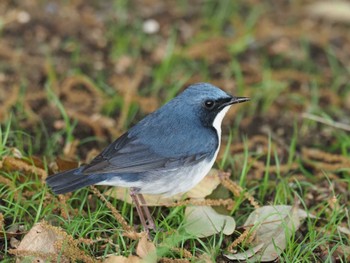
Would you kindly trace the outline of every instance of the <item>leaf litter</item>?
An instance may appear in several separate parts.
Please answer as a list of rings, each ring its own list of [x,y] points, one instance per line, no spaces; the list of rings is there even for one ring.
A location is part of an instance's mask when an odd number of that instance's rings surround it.
[[[211,235],[222,232],[227,235],[231,235],[235,229],[235,222],[233,217],[221,215],[211,208],[211,206],[223,205],[229,209],[233,205],[232,201],[204,199],[209,195],[221,184],[234,194],[235,197],[244,196],[256,210],[249,217],[244,226],[250,225],[250,230],[255,231],[253,226],[259,218],[264,218],[259,223],[261,231],[255,232],[253,239],[248,242],[253,249],[245,252],[229,255],[228,258],[233,259],[240,259],[247,256],[257,258],[260,260],[274,260],[284,248],[283,241],[285,228],[282,228],[286,225],[289,232],[292,228],[291,223],[297,224],[300,217],[305,218],[305,212],[301,213],[302,209],[295,213],[292,206],[282,206],[260,207],[252,196],[229,178],[230,174],[213,169],[211,172],[199,185],[182,197],[178,197],[170,200],[158,198],[149,200],[153,205],[170,206],[195,205],[193,206],[188,206],[185,211],[185,228],[187,232],[195,236],[202,237]],[[3,167],[8,171],[20,171],[28,175],[32,174],[36,174],[46,177],[46,171],[33,165],[33,162],[25,161],[21,159],[10,157],[6,157],[3,163]],[[118,222],[123,226],[126,236],[132,239],[141,240],[144,235],[135,231],[119,213],[114,206],[110,204],[96,188],[92,187],[92,191],[104,201],[111,210]],[[23,249],[20,244],[15,250],[11,250],[14,254],[22,256],[27,255],[34,255],[42,257],[52,256],[57,252],[39,250],[35,253],[35,248]],[[74,162],[68,162],[58,159],[58,167],[65,169],[69,167],[72,168],[78,164]],[[320,154],[315,156],[316,160],[323,158],[327,158],[335,162],[339,161],[336,157],[318,152]],[[274,230],[263,231],[265,224],[273,224],[276,229]],[[117,260],[138,260],[133,255],[129,258],[119,257],[112,259]],[[240,239],[238,236],[239,243],[235,242],[235,246],[249,239],[250,234]],[[127,201],[124,188],[123,195],[114,197]],[[266,232],[274,233],[270,236],[274,238],[269,241]],[[269,169],[274,173],[274,167],[266,167],[262,164],[265,169]],[[275,250],[276,240],[279,242],[278,251]],[[108,189],[107,196],[114,192]],[[270,217],[270,212],[279,218]],[[62,204],[65,205],[65,199],[62,199]],[[257,140],[260,143],[265,140]],[[295,225],[293,230],[298,229]],[[261,243],[260,239],[266,241]],[[182,200],[184,197],[189,199]],[[37,160],[35,163],[40,164]],[[75,250],[73,254],[79,250]]]
[[[240,142],[236,137],[230,147],[229,154],[234,157],[234,181],[230,172],[216,171],[220,179],[209,177],[186,195],[169,200],[152,197],[150,204],[165,207],[183,206],[194,207],[218,217],[227,218],[211,208],[221,206],[229,215],[239,198],[243,198],[255,213],[264,209],[263,204],[274,199],[271,195],[264,200],[256,199],[257,193],[249,190],[259,185],[264,174],[268,173],[271,187],[283,174],[293,188],[296,180],[313,185],[303,200],[307,208],[325,200],[329,205],[323,214],[325,218],[334,210],[344,210],[343,203],[349,201],[348,184],[345,179],[349,172],[350,162],[343,149],[337,148],[337,127],[348,127],[350,92],[346,90],[349,77],[346,72],[336,79],[339,88],[332,89],[335,64],[327,63],[333,58],[343,66],[350,63],[348,48],[350,41],[347,24],[348,3],[341,1],[331,6],[325,2],[315,3],[309,5],[278,3],[273,7],[249,1],[243,4],[242,17],[231,17],[222,33],[203,37],[203,28],[209,27],[199,13],[202,3],[195,1],[184,11],[172,2],[147,1],[147,5],[136,5],[132,14],[115,13],[108,4],[76,1],[64,3],[51,2],[39,4],[32,0],[16,2],[5,0],[0,3],[1,38],[0,50],[0,122],[5,123],[12,115],[18,118],[16,128],[34,135],[43,122],[49,134],[65,130],[67,124],[63,119],[57,106],[43,87],[47,84],[64,107],[70,121],[78,121],[74,131],[75,140],[67,142],[63,135],[58,142],[59,148],[64,150],[55,163],[51,161],[46,169],[42,164],[46,162],[41,146],[36,153],[41,157],[11,154],[3,156],[0,162],[0,182],[2,189],[15,192],[14,198],[20,202],[33,195],[33,189],[24,188],[20,197],[18,186],[37,177],[42,181],[50,173],[78,166],[78,160],[88,161],[111,140],[122,133],[130,125],[129,118],[136,104],[139,108],[135,120],[159,107],[161,101],[165,100],[166,88],[154,94],[146,88],[154,84],[153,69],[157,69],[169,56],[168,45],[169,29],[176,23],[179,29],[173,55],[183,64],[209,63],[207,79],[231,93],[243,93],[258,100],[260,84],[265,78],[271,78],[271,86],[280,86],[277,92],[265,89],[265,93],[278,95],[267,107],[255,102],[250,115],[243,118],[240,126],[248,135],[247,143]],[[260,237],[252,222],[241,234],[230,234],[221,249],[231,251],[242,245],[253,248],[242,253],[251,257],[271,258],[279,255],[283,247],[283,233],[304,216],[286,206],[277,221],[269,224],[276,227],[273,231],[279,239],[279,247],[269,238],[266,244],[257,242]],[[156,38],[157,46],[145,42],[136,58],[126,51],[118,57],[112,56],[114,39],[109,39],[109,25],[127,19],[129,24],[137,24],[138,16],[146,18],[155,16],[160,28],[152,36]],[[108,206],[128,237],[139,242],[145,251],[158,244],[143,240],[143,233],[138,233],[110,202],[97,190],[91,191]],[[319,105],[338,126],[330,127],[311,118],[306,130],[303,116],[313,116],[315,96],[313,87],[315,80],[320,87],[318,97]],[[0,213],[1,238],[21,238],[34,229],[11,230],[20,225]],[[67,206],[68,196],[55,197],[48,195],[44,202],[54,202],[58,208],[56,213],[65,218],[77,212]],[[246,12],[258,6],[263,10],[253,30],[245,30]],[[289,147],[293,130],[292,118],[299,125],[296,158],[288,161]],[[247,183],[244,187],[236,183],[237,171],[241,171],[245,150],[252,154],[248,155]],[[163,86],[175,85],[188,69],[174,69],[161,81]],[[309,56],[303,48],[303,41],[307,42],[315,64],[309,72],[302,67]],[[211,194],[221,186],[234,195],[223,199],[212,198]],[[124,189],[108,190],[105,194],[129,202]],[[179,82],[186,84],[203,80],[203,74],[197,70],[188,79]],[[115,103],[112,93],[124,98],[122,105],[111,111],[108,105]],[[237,108],[231,110],[223,124],[224,128],[242,110]],[[118,256],[109,257],[137,262],[142,257],[137,253],[128,257]],[[234,67],[233,58],[240,65],[234,79],[227,69]],[[282,163],[267,162],[268,154],[275,152]],[[96,136],[104,142],[81,143],[87,136]],[[336,249],[338,259],[349,255],[348,248]],[[50,233],[58,239],[66,233],[56,234],[45,224],[43,234]],[[345,235],[348,228],[345,220],[338,230]],[[74,242],[76,257],[85,255]],[[320,246],[320,255],[326,254],[329,248]],[[185,260],[202,256],[188,253]],[[241,216],[243,212],[235,210],[234,218]],[[219,224],[213,234],[221,231],[223,224]],[[266,72],[265,61],[269,61],[270,72]],[[106,83],[101,85],[101,75],[106,76]],[[139,41],[136,37],[131,42],[131,48]],[[38,247],[37,256],[46,256]],[[224,148],[217,159],[224,159]],[[68,253],[62,253],[70,260],[74,257]],[[306,176],[300,165],[312,175]],[[103,90],[102,85],[110,86],[110,90]],[[76,68],[82,69],[77,73],[72,71]],[[0,238],[0,251],[4,243]],[[274,206],[269,207],[273,210],[280,211]],[[68,240],[79,240],[69,236]],[[286,24],[286,16],[291,17]],[[343,111],[333,111],[337,107]],[[335,245],[329,240],[330,247]],[[6,192],[0,196],[6,198]]]
[[[212,207],[208,206],[187,206],[185,210],[184,224],[184,228],[186,232],[196,237],[208,237],[221,232],[226,235],[230,235],[234,232],[236,224],[234,219],[230,216],[218,214]]]
[[[78,260],[81,260],[85,262],[95,262],[94,259],[87,255],[78,247],[79,243],[79,240],[75,239],[71,236],[67,234],[61,229],[50,225],[47,222],[43,221],[34,226],[24,237],[16,249],[10,249],[8,252],[15,255],[19,258],[26,258],[26,260],[31,260],[35,262],[55,261],[56,259],[60,259],[60,262],[70,262]]]
[[[275,261],[285,248],[287,243],[287,242],[298,229],[301,223],[300,216],[305,214],[304,210],[299,211],[298,205],[293,206],[281,205],[276,206],[265,206],[259,208],[250,214],[243,226],[250,228],[254,236],[250,244],[254,253],[249,251],[236,254],[224,255],[230,259],[239,260],[246,260],[248,259],[252,262],[266,262]]]

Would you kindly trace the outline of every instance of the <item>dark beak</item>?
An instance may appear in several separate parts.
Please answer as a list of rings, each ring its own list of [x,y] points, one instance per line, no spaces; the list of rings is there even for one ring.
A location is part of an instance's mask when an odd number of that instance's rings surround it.
[[[250,100],[250,98],[246,97],[232,97],[228,99],[225,99],[219,107],[219,109],[221,109],[229,105],[235,104],[238,103],[242,103]]]
[[[242,103],[250,100],[250,98],[246,97],[232,97],[231,101],[227,104],[231,104]]]

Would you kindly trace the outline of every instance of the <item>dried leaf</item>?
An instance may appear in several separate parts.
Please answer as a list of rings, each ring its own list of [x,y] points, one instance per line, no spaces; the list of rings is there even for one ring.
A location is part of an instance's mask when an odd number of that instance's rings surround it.
[[[56,161],[58,168],[59,171],[63,171],[73,169],[78,167],[79,165],[80,164],[76,161],[69,160],[62,158],[58,157],[56,160]]]
[[[207,263],[213,263],[213,261],[212,257],[208,254],[204,253],[205,254],[201,254],[198,258],[196,262],[195,260],[194,262]]]
[[[337,225],[337,230],[340,232],[350,236],[350,229],[348,227],[338,226]]]
[[[218,186],[220,184],[219,171],[215,169],[211,169],[209,173],[205,176],[201,182],[192,189],[188,191],[186,195],[188,198],[192,198],[196,199],[203,198],[211,194]]]
[[[12,156],[18,159],[22,159],[23,158],[23,154],[22,153],[18,148],[12,147],[10,150]]]
[[[299,212],[298,206],[276,205],[278,206],[265,206],[257,209],[250,214],[244,226],[254,226],[253,230],[255,231],[255,237],[251,244],[256,248],[262,246],[261,248],[254,256],[247,252],[246,255],[251,255],[250,261],[255,262],[266,262],[275,260],[284,249],[285,249],[288,238],[299,228],[300,224]],[[233,257],[233,254],[224,255],[229,258]]]
[[[20,244],[20,241],[14,237],[11,237],[10,240],[10,247],[13,248],[18,248]]]
[[[350,3],[347,1],[319,1],[310,5],[307,9],[309,13],[313,16],[322,18],[331,21],[337,22],[350,23]]]
[[[249,249],[243,252],[234,254],[227,254],[224,256],[231,260],[244,260],[248,259],[252,257],[257,253],[264,247],[264,243],[261,243],[256,246]]]
[[[10,249],[9,252],[20,258],[24,258],[34,260],[33,262],[50,262],[54,259],[60,258],[60,262],[74,262],[78,260],[85,262],[95,262],[92,258],[79,249],[78,245],[81,241],[73,239],[73,237],[69,235],[59,228],[50,225],[44,221],[35,224],[32,228],[24,237],[17,249]]]
[[[136,249],[136,254],[143,259],[147,259],[147,262],[157,262],[156,248],[153,242],[149,241],[146,235],[144,235],[139,241],[139,242]]]
[[[0,239],[6,238],[10,238],[19,236],[24,234],[25,232],[26,234],[24,225],[20,224],[13,224],[4,232],[0,231]],[[2,226],[3,227],[4,222],[1,222],[1,218],[2,215],[0,212],[0,227]]]
[[[333,258],[338,258],[338,259],[342,258],[344,261],[342,262],[349,262],[350,258],[350,246],[347,246],[343,244],[343,245],[338,246],[334,252],[333,256],[335,257]],[[339,260],[340,262],[343,260]]]
[[[188,206],[185,211],[185,223],[184,228],[188,233],[198,237],[205,237],[213,235],[222,231],[226,235],[230,235],[234,232],[236,225],[235,220],[230,216],[222,215],[217,213],[212,207],[208,206]]]
[[[33,226],[33,227],[24,237],[17,248],[17,249],[13,250],[13,254],[19,256],[23,256],[27,257],[29,256],[34,257],[39,262],[55,258],[55,255],[58,255],[57,247],[56,249],[55,244],[58,240],[62,240],[66,237],[60,234],[52,229],[45,227],[43,224],[39,223]],[[66,257],[62,256],[61,258],[61,262],[70,262]]]
[[[138,257],[133,255],[128,256],[130,257],[118,256],[114,256],[114,255],[107,258],[102,262],[107,263],[139,263],[143,261]]]

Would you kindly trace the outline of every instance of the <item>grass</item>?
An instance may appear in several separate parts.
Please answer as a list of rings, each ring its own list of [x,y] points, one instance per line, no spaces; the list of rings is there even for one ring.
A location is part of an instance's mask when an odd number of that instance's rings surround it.
[[[201,26],[206,29],[199,30],[183,47],[181,34],[177,29],[177,24],[167,23],[169,36],[164,44],[165,54],[161,61],[148,65],[152,52],[160,42],[159,38],[143,33],[141,16],[132,16],[133,24],[129,20],[134,6],[127,1],[115,1],[111,7],[117,16],[105,23],[107,40],[109,47],[106,59],[113,62],[124,56],[132,57],[134,63],[142,63],[151,68],[144,77],[137,95],[157,97],[161,104],[174,97],[184,85],[198,79],[206,81],[235,79],[236,96],[252,96],[252,102],[243,106],[239,105],[239,111],[229,120],[224,122],[223,156],[215,166],[224,171],[231,170],[234,180],[256,198],[258,204],[293,204],[296,196],[301,203],[302,208],[315,215],[314,219],[307,218],[300,230],[288,240],[286,248],[281,255],[282,262],[331,261],[339,248],[345,249],[350,245],[347,237],[336,228],[340,225],[349,227],[349,217],[344,212],[349,205],[349,196],[339,191],[341,189],[350,190],[349,169],[345,167],[335,171],[319,171],[305,162],[301,153],[301,147],[317,148],[349,159],[350,140],[347,132],[325,127],[313,121],[299,118],[300,110],[313,113],[326,118],[341,120],[347,117],[340,104],[324,103],[329,91],[340,100],[346,96],[348,69],[344,67],[330,44],[317,53],[309,38],[301,36],[297,42],[304,57],[300,58],[282,54],[271,56],[266,51],[268,45],[260,49],[251,45],[259,28],[259,19],[266,18],[269,7],[263,4],[252,5],[230,1],[205,1],[197,16]],[[82,138],[79,120],[70,118],[60,97],[53,91],[56,84],[67,76],[76,74],[86,76],[95,81],[96,88],[107,98],[100,111],[106,116],[117,118],[125,99],[110,85],[109,78],[114,75],[113,71],[93,69],[93,61],[86,52],[87,46],[76,36],[72,36],[61,45],[74,48],[69,57],[70,66],[64,74],[55,68],[56,53],[52,52],[46,62],[50,64],[43,90],[53,111],[51,120],[40,120],[27,129],[23,122],[30,117],[25,108],[25,94],[31,91],[30,81],[23,73],[21,95],[11,110],[13,114],[0,125],[0,160],[13,153],[13,148],[18,149],[25,158],[32,162],[32,156],[39,156],[47,170],[54,159],[62,154],[64,145],[77,139],[81,140],[79,146],[83,151],[78,151],[76,160],[84,160],[90,146],[101,150],[112,138],[103,138],[92,135]],[[115,253],[125,256],[135,254],[137,242],[122,235],[123,231],[109,208],[88,189],[78,190],[66,199],[64,209],[68,216],[64,218],[59,210],[62,205],[43,183],[38,175],[1,169],[0,176],[7,181],[0,184],[0,210],[5,219],[6,226],[22,225],[28,230],[37,222],[44,220],[60,227],[75,238],[87,238],[97,241],[91,245],[82,245],[83,250],[94,257],[103,257]],[[206,238],[198,238],[186,234],[183,228],[185,207],[164,208],[153,209],[156,225],[164,231],[153,233],[159,257],[182,257],[170,248],[175,247],[186,249],[194,256],[206,254],[214,261],[222,258],[223,249],[235,239],[219,234]],[[216,36],[232,37],[230,32],[240,32],[239,39],[225,47],[232,59],[208,61],[205,54],[196,59],[186,56],[186,50]],[[235,205],[230,213],[235,219],[238,226],[242,225],[253,208],[244,197],[234,197]],[[140,224],[131,206],[123,202],[109,198],[111,202],[131,225]],[[144,114],[134,101],[129,108],[125,128],[141,119]],[[249,147],[248,143],[257,133],[268,138],[267,151],[262,151],[259,146]],[[258,69],[259,81],[248,84],[246,58]],[[9,239],[3,238],[1,257],[9,263],[14,258],[8,253]],[[284,77],[276,78],[274,74],[289,70],[299,72],[296,77]],[[242,143],[245,147],[242,152],[232,155],[230,145]],[[312,76],[295,90],[291,87],[300,81],[301,72]],[[265,165],[258,178],[253,176],[258,161]],[[63,119],[63,129],[53,129],[51,123]],[[188,6],[185,0],[178,7],[180,13],[186,13]],[[132,77],[136,68],[133,64],[124,74]],[[286,163],[290,166],[296,163],[297,167],[285,170],[282,166]],[[250,124],[240,128],[245,119],[251,119]],[[330,79],[324,78],[324,71],[332,73]],[[344,252],[345,256],[340,256],[340,261],[345,262],[348,255]],[[248,12],[247,19],[240,10]],[[324,55],[327,62],[319,62]],[[7,35],[2,32],[2,39]]]

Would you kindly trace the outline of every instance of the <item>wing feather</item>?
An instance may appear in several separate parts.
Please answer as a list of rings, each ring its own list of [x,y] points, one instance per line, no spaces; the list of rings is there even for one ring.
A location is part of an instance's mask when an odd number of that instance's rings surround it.
[[[90,163],[91,164],[86,165],[82,171],[84,174],[103,173],[133,173],[146,172],[152,170],[170,169],[178,167],[180,165],[189,165],[197,163],[206,158],[211,154],[209,152],[186,156],[168,157],[158,154],[148,145],[142,143],[135,137],[128,137],[128,133],[126,133],[109,146]]]

